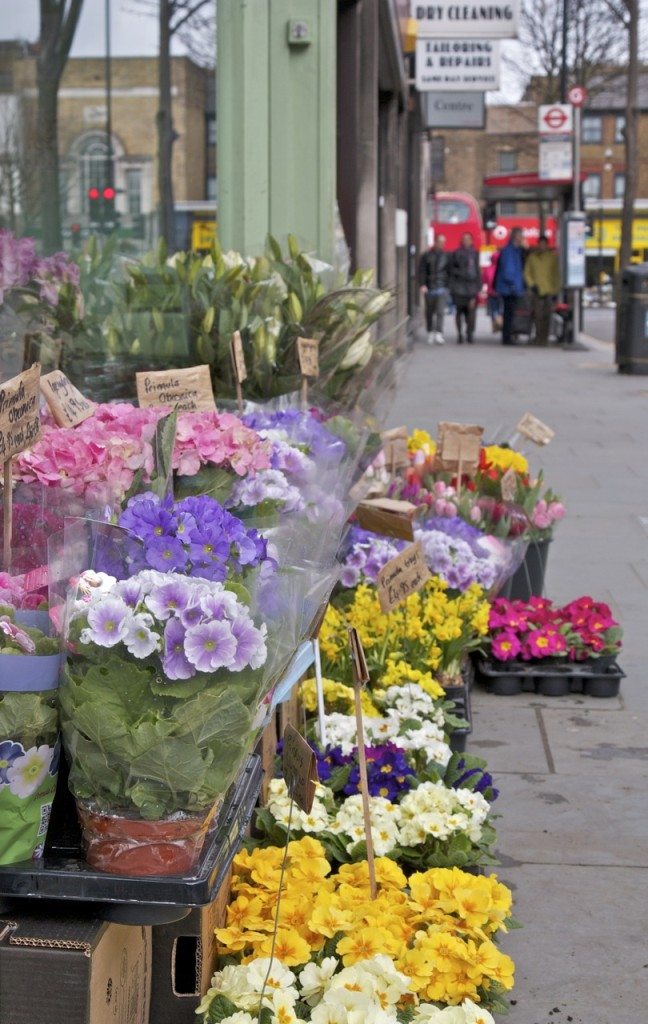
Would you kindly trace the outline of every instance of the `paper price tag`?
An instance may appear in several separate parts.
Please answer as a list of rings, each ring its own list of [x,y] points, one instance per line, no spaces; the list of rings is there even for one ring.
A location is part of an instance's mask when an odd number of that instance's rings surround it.
[[[377,578],[379,602],[383,613],[387,613],[403,601],[411,594],[420,590],[431,575],[423,554],[420,542],[416,542],[407,547],[404,551],[387,563],[379,573]]]
[[[40,365],[36,362],[31,368],[11,379],[0,387],[0,461],[5,463],[15,455],[32,446],[40,438],[41,428],[39,410],[39,395]]]
[[[94,403],[87,399],[83,395],[61,371],[56,370],[40,377],[40,389],[57,424],[62,427],[73,427],[84,421],[92,415],[95,407]]]
[[[217,411],[212,389],[209,367],[207,364],[184,369],[157,371],[146,371],[136,373],[137,394],[140,407],[161,406],[177,407],[179,411]]]
[[[553,430],[532,414],[527,412],[521,418],[516,427],[516,431],[526,437],[539,446],[547,445],[554,438],[555,434]]]
[[[409,461],[407,443],[408,438],[407,429],[404,425],[381,432],[381,437],[383,444],[383,452],[386,466],[390,471],[394,472],[400,469],[408,467]]]
[[[437,458],[440,468],[450,471],[457,471],[461,465],[462,473],[474,474],[479,463],[484,428],[478,425],[440,422],[438,426],[438,435]]]
[[[366,686],[370,681],[370,676],[362,643],[357,630],[355,627],[348,627],[348,631],[353,677],[354,685]]]
[[[301,810],[308,814],[312,810],[318,780],[317,765],[315,754],[307,742],[293,726],[287,725],[283,735],[283,773],[287,788],[290,795]]]
[[[319,377],[319,342],[315,339],[310,339],[299,337],[297,340],[297,349],[301,375],[304,377]]]
[[[501,479],[501,491],[503,500],[509,502],[513,502],[515,499],[517,491],[517,475],[514,469],[511,466],[504,474]]]
[[[234,331],[230,344],[231,356],[233,368],[236,379],[240,385],[246,380],[248,375],[245,361],[243,345],[241,335],[239,331]]]
[[[359,524],[362,528],[373,532],[406,540],[413,541],[413,518],[417,510],[416,506],[409,502],[394,499],[380,498],[365,499],[356,507],[356,514]]]

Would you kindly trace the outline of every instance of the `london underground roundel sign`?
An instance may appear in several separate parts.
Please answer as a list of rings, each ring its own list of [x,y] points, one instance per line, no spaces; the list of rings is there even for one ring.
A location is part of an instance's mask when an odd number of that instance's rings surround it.
[[[547,127],[553,131],[558,131],[563,128],[569,119],[566,113],[562,110],[560,106],[553,106],[548,109],[544,115],[544,121]]]

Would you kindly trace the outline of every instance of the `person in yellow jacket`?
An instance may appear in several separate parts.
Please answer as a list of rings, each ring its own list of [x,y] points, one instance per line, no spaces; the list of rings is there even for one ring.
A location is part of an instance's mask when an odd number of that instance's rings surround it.
[[[531,250],[525,262],[524,273],[525,281],[532,294],[532,313],[535,326],[535,335],[534,344],[544,346],[548,344],[553,299],[559,292],[561,287],[559,263],[556,251],[549,247],[546,235],[541,235],[535,248]]]

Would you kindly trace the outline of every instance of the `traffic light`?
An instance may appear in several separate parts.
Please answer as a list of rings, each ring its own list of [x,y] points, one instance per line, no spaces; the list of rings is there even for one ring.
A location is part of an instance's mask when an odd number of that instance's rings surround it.
[[[111,231],[116,228],[118,216],[115,209],[115,203],[116,191],[113,186],[105,186],[102,191],[103,209],[103,223],[105,231]]]
[[[90,226],[97,226],[101,224],[102,220],[102,199],[100,189],[94,186],[89,188],[87,192],[89,211]]]

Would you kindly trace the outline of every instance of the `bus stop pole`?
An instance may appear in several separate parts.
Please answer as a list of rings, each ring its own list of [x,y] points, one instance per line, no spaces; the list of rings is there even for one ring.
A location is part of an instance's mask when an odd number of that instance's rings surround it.
[[[574,129],[573,162],[573,208],[575,212],[580,212],[581,204],[580,183],[581,172],[580,168],[581,120],[581,109],[579,105],[573,107]],[[572,321],[572,341],[575,345],[579,342],[581,326],[581,294],[580,289],[574,289],[573,298]]]

